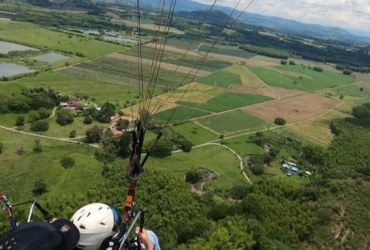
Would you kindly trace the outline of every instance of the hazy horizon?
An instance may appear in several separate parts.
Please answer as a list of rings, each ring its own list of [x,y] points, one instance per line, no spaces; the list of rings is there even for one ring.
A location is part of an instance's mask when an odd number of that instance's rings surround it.
[[[304,23],[317,24],[328,26],[338,27],[346,29],[350,29],[362,33],[366,33],[370,35],[369,27],[370,27],[370,0],[327,0],[324,2],[320,0],[255,0],[248,9],[247,12],[251,12],[271,16],[275,16],[293,20]],[[217,0],[216,5],[234,8],[239,0]],[[240,10],[244,10],[251,1],[249,0],[241,0],[237,8]],[[191,0],[205,4],[213,4],[215,0]]]

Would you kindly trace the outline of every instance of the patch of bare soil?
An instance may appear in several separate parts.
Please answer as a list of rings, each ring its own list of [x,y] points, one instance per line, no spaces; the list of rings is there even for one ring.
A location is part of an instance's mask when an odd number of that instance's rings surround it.
[[[355,83],[354,84],[360,87],[367,88],[365,89],[370,89],[370,82],[363,81],[359,81]]]
[[[161,68],[166,68],[164,69],[175,71],[177,68],[177,72],[188,74],[190,73],[190,76],[192,76],[196,73],[197,73],[196,77],[203,77],[208,75],[212,73],[204,70],[199,70],[198,72],[192,68],[180,66],[173,64],[161,62]],[[114,53],[109,55],[106,57],[111,58],[126,61],[135,62],[136,64],[137,60],[137,57],[122,54],[116,53]],[[151,65],[152,61],[153,60],[146,59],[142,59],[142,63],[144,64]]]
[[[337,106],[340,102],[336,100],[331,99],[315,94],[305,94],[297,96],[259,104],[251,106],[244,108],[245,110],[250,112],[253,114],[261,117],[268,120],[273,121],[278,117],[284,118],[288,124],[299,122],[314,118],[319,116],[323,114],[329,110]]]
[[[355,72],[352,74],[356,77],[355,78],[361,81],[370,82],[370,75],[368,74],[361,73]]]
[[[279,87],[271,87],[272,90],[282,99],[290,97],[299,95],[306,94],[306,92],[300,90],[290,89],[283,88]]]

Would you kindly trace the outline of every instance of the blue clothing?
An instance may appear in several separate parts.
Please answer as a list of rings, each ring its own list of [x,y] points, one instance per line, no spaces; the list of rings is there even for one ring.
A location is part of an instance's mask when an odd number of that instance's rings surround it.
[[[149,238],[153,246],[153,250],[161,250],[159,243],[158,237],[157,236],[153,231],[147,230],[146,229]],[[142,249],[146,249],[145,248],[144,244],[140,244],[142,245]],[[137,237],[134,239],[137,240]],[[137,244],[135,241],[135,245]]]
[[[149,230],[147,230],[147,233],[151,242],[153,246],[153,250],[161,250],[159,243],[158,237],[157,237],[155,233]]]

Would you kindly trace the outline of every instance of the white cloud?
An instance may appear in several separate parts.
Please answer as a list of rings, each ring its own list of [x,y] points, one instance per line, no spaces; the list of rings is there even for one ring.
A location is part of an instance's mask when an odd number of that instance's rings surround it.
[[[328,25],[340,27],[358,29],[369,32],[370,30],[370,0],[255,0],[254,2],[247,11],[263,14],[265,15],[278,16],[303,22]],[[235,7],[238,1],[239,0],[218,0],[216,4],[219,5],[231,7]],[[238,9],[243,10],[250,2],[250,0],[241,0]],[[212,4],[215,0],[195,0],[195,1],[207,4]]]

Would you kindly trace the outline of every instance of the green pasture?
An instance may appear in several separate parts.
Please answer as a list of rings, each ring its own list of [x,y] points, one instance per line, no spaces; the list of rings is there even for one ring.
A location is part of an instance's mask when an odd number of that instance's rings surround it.
[[[153,120],[157,121],[158,122],[166,122],[170,119],[171,124],[172,123],[182,121],[186,121],[186,120],[203,116],[208,115],[211,113],[209,112],[184,106],[180,105],[179,105],[175,108],[170,109],[158,113],[153,116]],[[172,112],[173,116],[171,118]],[[173,114],[174,109],[175,111]]]
[[[82,79],[74,76],[52,72],[46,72],[33,77],[29,77],[21,79],[17,81],[0,83],[0,93],[7,96],[11,95],[12,93],[19,94],[21,93],[22,89],[31,89],[38,87],[50,88],[64,95],[73,95],[78,92],[89,97],[89,101],[100,105],[108,101],[115,104],[118,103],[117,109],[125,104],[126,100],[133,101],[138,99],[134,97],[138,95],[138,91],[137,87],[123,86],[106,82],[102,82],[92,79]],[[91,100],[95,97],[95,101]]]
[[[254,56],[254,54],[240,49],[236,46],[237,47],[225,46],[214,46],[211,50],[212,45],[203,43],[198,50],[198,51],[214,53],[223,55],[239,57],[246,59],[248,59]]]
[[[228,87],[231,85],[242,85],[243,83],[239,75],[230,72],[224,71],[217,71],[217,72],[197,80],[200,83],[217,86],[222,87]]]
[[[261,154],[265,152],[263,148],[254,143],[249,143],[248,140],[250,137],[250,135],[244,135],[240,136],[227,139],[222,140],[224,144],[225,145],[229,147],[235,151],[242,157],[252,154]]]
[[[90,35],[83,35],[84,37],[77,36],[51,30],[33,25],[29,25],[26,23],[21,23],[26,25],[21,28],[12,28],[13,26],[18,27],[22,26],[17,23],[16,25],[8,24],[10,27],[9,29],[3,28],[0,29],[0,39],[27,45],[32,46],[32,45],[54,50],[62,50],[74,53],[82,53],[87,58],[92,58],[115,52],[122,50],[123,46],[95,40]],[[5,26],[7,24],[0,25],[0,27]]]
[[[222,176],[210,184],[208,184],[211,189],[222,188],[226,188],[233,184],[233,185],[244,184],[246,181],[240,171],[238,158],[226,148],[215,145],[208,145],[197,148],[193,148],[191,152],[187,153],[180,152],[178,153],[174,153],[169,157],[161,159],[155,158],[150,158],[150,164],[152,169],[165,172],[170,172],[181,177],[183,177],[187,171],[196,168],[203,167],[216,172]]]
[[[173,126],[170,128],[172,129],[182,136],[195,145],[199,145],[205,143],[218,139],[217,135],[216,135],[209,131],[191,122],[187,122],[179,125]]]
[[[208,101],[200,104],[188,102],[179,102],[184,105],[214,112],[220,112],[233,109],[247,106],[268,101],[273,99],[272,98],[260,95],[241,93],[224,92],[220,94]]]
[[[0,189],[10,197],[13,202],[17,202],[26,200],[33,196],[32,191],[34,186],[35,180],[39,178],[44,179],[47,184],[47,196],[57,196],[67,192],[74,192],[77,190],[84,192],[94,187],[103,180],[100,173],[102,164],[92,157],[94,154],[95,149],[87,145],[83,145],[40,138],[43,152],[39,153],[33,153],[34,141],[39,137],[20,134],[4,130],[0,132],[0,141],[3,145],[3,151],[0,155]],[[69,169],[64,169],[60,164],[60,159],[64,156],[71,156],[75,161],[75,166]],[[23,155],[16,154],[16,150],[22,146],[26,153]]]
[[[221,134],[227,135],[232,133],[241,132],[248,132],[260,130],[268,127],[273,125],[266,121],[252,115],[244,111],[237,110],[235,111],[229,112],[222,114],[208,117],[197,120],[200,124],[213,130]]]
[[[101,126],[105,128],[110,124],[102,124],[96,121],[93,121],[93,123],[86,126],[83,122],[84,117],[76,117],[74,118],[74,122],[65,126],[61,126],[57,123],[56,122],[57,116],[55,115],[49,119],[45,119],[49,122],[49,127],[48,131],[42,132],[38,132],[36,133],[48,136],[60,138],[64,138],[68,139],[71,131],[75,130],[76,132],[76,137],[78,137],[85,136],[87,130],[95,125]],[[33,133],[30,129],[31,124],[27,124],[23,127],[25,131]],[[26,119],[27,121],[27,116]]]
[[[265,68],[249,66],[248,68],[259,77],[266,83],[271,86],[281,87],[291,89],[297,89],[305,91],[314,92],[321,89],[330,88],[346,84],[353,82],[352,78],[341,74],[329,71],[317,72],[313,70],[310,70],[306,67],[305,69],[301,66],[298,65],[294,66],[280,66],[276,69],[281,69],[289,72],[279,71],[272,68]]]
[[[294,66],[290,65],[286,65],[277,67],[283,69],[288,70],[294,72],[305,74],[311,77],[316,80],[322,84],[324,88],[328,88],[342,85],[350,83],[355,81],[355,79],[350,76],[335,72],[325,70],[322,72],[318,72],[305,66],[296,65]]]
[[[348,85],[346,86],[342,86],[338,88],[335,89],[335,92],[336,90],[338,94],[348,95],[357,97],[366,98],[370,98],[370,89],[366,88],[363,88],[361,91],[361,87],[354,85]]]

